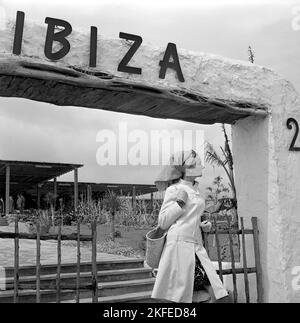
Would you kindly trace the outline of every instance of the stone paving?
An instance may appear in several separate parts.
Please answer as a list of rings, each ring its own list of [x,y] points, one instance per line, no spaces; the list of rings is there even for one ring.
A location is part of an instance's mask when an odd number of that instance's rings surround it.
[[[36,257],[36,240],[31,240],[19,239],[20,247],[19,251],[20,259],[20,265],[35,265]],[[14,262],[14,239],[0,239],[0,266],[4,267],[13,266]],[[41,264],[52,264],[57,263],[57,246],[56,242],[46,241],[41,241]],[[62,241],[62,263],[68,263],[77,261],[77,248],[72,246],[66,245]],[[123,256],[97,252],[97,261],[104,260],[108,260],[123,259],[128,258]],[[81,247],[81,262],[91,261],[91,249],[86,247]]]

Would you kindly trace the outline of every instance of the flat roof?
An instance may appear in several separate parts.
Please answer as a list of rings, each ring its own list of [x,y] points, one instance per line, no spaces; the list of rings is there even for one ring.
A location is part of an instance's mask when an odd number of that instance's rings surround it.
[[[26,161],[4,160],[0,160],[0,197],[5,197],[6,170],[6,166],[9,165],[10,167],[10,194],[13,194],[27,190],[39,184],[43,183],[60,176],[65,174],[75,169],[84,166],[81,164],[57,163],[44,162]]]

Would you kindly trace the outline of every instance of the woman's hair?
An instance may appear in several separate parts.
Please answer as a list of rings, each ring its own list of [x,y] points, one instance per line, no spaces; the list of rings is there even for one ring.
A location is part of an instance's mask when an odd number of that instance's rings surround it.
[[[169,184],[169,186],[175,184],[179,182],[181,178],[182,180],[183,176],[181,176],[181,177],[170,181]]]

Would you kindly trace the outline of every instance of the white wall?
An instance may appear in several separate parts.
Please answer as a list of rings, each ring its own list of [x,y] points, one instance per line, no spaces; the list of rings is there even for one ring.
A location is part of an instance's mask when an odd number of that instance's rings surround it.
[[[290,84],[286,82],[286,87],[280,89],[279,93],[275,93],[273,98],[274,103],[270,108],[270,116],[264,119],[259,119],[251,117],[238,121],[232,128],[232,134],[239,216],[245,218],[247,228],[251,225],[250,219],[254,216],[258,217],[259,237],[263,275],[264,302],[300,302],[300,290],[295,289],[295,281],[293,285],[292,269],[300,264],[300,152],[292,152],[288,150],[294,131],[288,130],[286,124],[287,117],[295,117],[300,123],[300,108],[299,99]],[[254,248],[249,248],[250,252]]]

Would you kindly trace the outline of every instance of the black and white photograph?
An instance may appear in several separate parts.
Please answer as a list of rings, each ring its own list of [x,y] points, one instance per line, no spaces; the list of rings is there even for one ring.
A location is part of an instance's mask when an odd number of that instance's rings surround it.
[[[98,319],[199,319],[207,304],[284,303],[300,303],[300,0],[0,0],[0,310],[8,303],[98,303],[89,311],[98,311]]]

